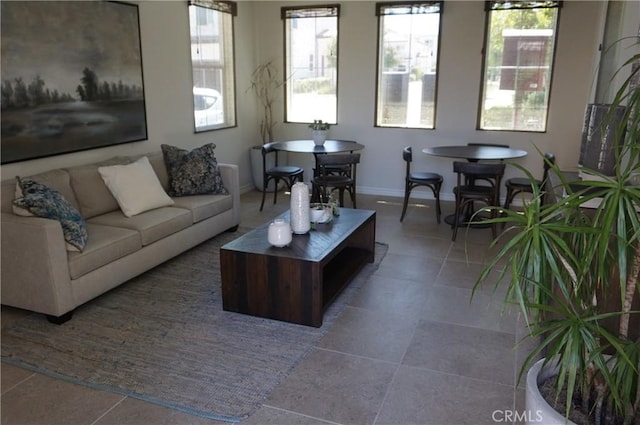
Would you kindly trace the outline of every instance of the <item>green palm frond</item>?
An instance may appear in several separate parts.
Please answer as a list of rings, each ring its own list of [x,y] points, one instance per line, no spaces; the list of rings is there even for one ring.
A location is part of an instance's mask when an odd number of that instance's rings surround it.
[[[504,224],[504,230],[492,245],[497,252],[486,264],[474,287],[474,293],[494,270],[500,270],[493,291],[505,287],[504,305],[518,304],[531,335],[539,341],[526,359],[518,377],[540,356],[557,365],[556,389],[579,394],[586,400],[590,397],[607,406],[628,424],[640,420],[640,341],[629,340],[628,326],[631,316],[639,316],[640,312],[631,310],[631,301],[640,296],[640,168],[640,87],[632,89],[632,80],[640,77],[640,66],[635,66],[617,92],[603,126],[613,121],[614,110],[626,105],[622,119],[615,130],[616,176],[607,176],[588,169],[581,170],[592,177],[583,181],[568,181],[557,165],[551,163],[549,172],[559,183],[557,187],[547,189],[559,194],[553,202],[545,204],[544,188],[533,187],[532,198],[524,201],[521,211],[504,210],[497,205],[484,209],[498,213],[498,217],[485,222]],[[622,67],[629,68],[640,61],[640,54],[634,54]],[[533,174],[516,163],[509,164],[519,169],[533,181]],[[616,330],[611,327],[612,320],[620,325]],[[571,408],[568,396],[567,415]]]

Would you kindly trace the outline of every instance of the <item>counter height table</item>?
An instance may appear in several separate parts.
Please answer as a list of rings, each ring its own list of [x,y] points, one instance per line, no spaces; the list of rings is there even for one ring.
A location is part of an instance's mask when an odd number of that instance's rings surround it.
[[[314,174],[319,168],[317,162],[318,155],[324,154],[352,152],[362,150],[365,146],[354,141],[344,140],[327,139],[323,145],[316,145],[313,140],[297,140],[277,142],[272,145],[275,150],[297,153],[313,153],[315,161]],[[314,196],[311,202],[317,202],[319,201],[315,195]]]
[[[297,140],[277,142],[274,143],[273,148],[277,150],[296,153],[311,153],[315,155],[322,154],[346,152],[351,152],[364,149],[364,145],[361,144],[354,141],[342,140],[327,139],[324,144],[320,146],[315,144],[312,140]]]
[[[519,158],[528,155],[527,151],[519,149],[481,145],[449,145],[447,146],[439,146],[424,148],[423,152],[430,155],[435,156],[456,158],[465,159],[471,162],[476,162],[482,160],[501,160]]]
[[[439,146],[424,148],[423,152],[429,155],[435,156],[465,159],[471,162],[477,162],[481,160],[500,160],[520,158],[529,154],[525,150],[503,147],[484,145],[449,145],[445,146]],[[452,225],[455,221],[455,215],[452,214],[445,217],[445,223]],[[463,217],[464,223],[468,222],[469,217]],[[477,224],[476,222],[474,227],[484,227]]]

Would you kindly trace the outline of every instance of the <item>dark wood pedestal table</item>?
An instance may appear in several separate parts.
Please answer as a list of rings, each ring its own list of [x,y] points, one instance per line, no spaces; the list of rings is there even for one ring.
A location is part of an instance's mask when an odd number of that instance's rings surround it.
[[[484,145],[450,145],[446,146],[440,146],[424,148],[423,152],[429,155],[435,156],[465,159],[470,162],[476,162],[482,160],[501,160],[519,158],[527,155],[527,151],[519,149]]]
[[[501,160],[518,158],[526,156],[528,154],[525,150],[503,147],[484,145],[450,145],[448,146],[438,146],[423,149],[423,152],[429,155],[435,156],[465,159],[470,162],[477,162],[481,160]],[[445,223],[452,225],[455,221],[455,214],[445,216]],[[469,217],[462,217],[463,222],[466,223],[469,221]],[[477,223],[474,223],[475,227],[483,227]]]
[[[267,240],[268,222],[222,247],[220,253],[223,306],[224,310],[317,327],[321,327],[325,309],[366,264],[374,261],[375,247],[375,211],[356,209],[341,208],[339,217],[334,217],[332,222],[318,225],[306,234],[293,236],[290,246],[280,248],[271,246]],[[278,216],[289,222],[289,211]]]
[[[317,161],[318,155],[334,153],[341,153],[358,151],[364,149],[364,145],[351,140],[341,140],[327,139],[323,145],[317,145],[311,140],[293,140],[291,141],[275,142],[272,147],[276,150],[284,151],[292,153],[312,153],[316,161],[315,170],[318,170]]]
[[[358,151],[364,149],[364,145],[350,140],[343,140],[327,139],[323,145],[316,145],[313,140],[297,140],[277,142],[273,143],[273,148],[276,150],[284,151],[292,153],[312,153],[315,159],[314,176],[318,169],[317,160],[318,156],[321,155],[335,153],[342,153]],[[313,202],[319,202],[320,200],[314,195],[311,200]]]
[[[320,154],[338,153],[358,151],[364,149],[364,145],[351,140],[341,140],[327,139],[323,145],[317,145],[311,140],[297,140],[277,142],[273,145],[274,149],[294,153],[311,153],[316,156]]]

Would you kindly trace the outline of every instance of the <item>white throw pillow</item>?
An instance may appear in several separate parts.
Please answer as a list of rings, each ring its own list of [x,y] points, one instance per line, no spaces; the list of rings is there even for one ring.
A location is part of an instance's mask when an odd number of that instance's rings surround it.
[[[120,207],[125,216],[130,217],[143,212],[153,209],[174,204],[174,202],[167,194],[162,187],[158,178],[149,162],[148,158],[145,156],[132,163],[125,165],[119,165],[99,167],[98,171]]]

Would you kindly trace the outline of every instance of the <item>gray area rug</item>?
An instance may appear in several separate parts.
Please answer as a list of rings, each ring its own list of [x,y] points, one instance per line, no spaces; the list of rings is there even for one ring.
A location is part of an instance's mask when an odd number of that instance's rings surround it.
[[[42,314],[31,314],[2,329],[2,361],[72,382],[122,394],[196,415],[218,420],[237,422],[254,412],[277,384],[298,364],[328,330],[350,298],[368,279],[377,268],[387,251],[387,245],[376,243],[376,261],[366,266],[327,310],[322,328],[314,328],[223,311],[220,286],[219,247],[241,235],[242,231],[220,235],[161,265],[77,309],[72,320],[60,326],[48,323]]]

